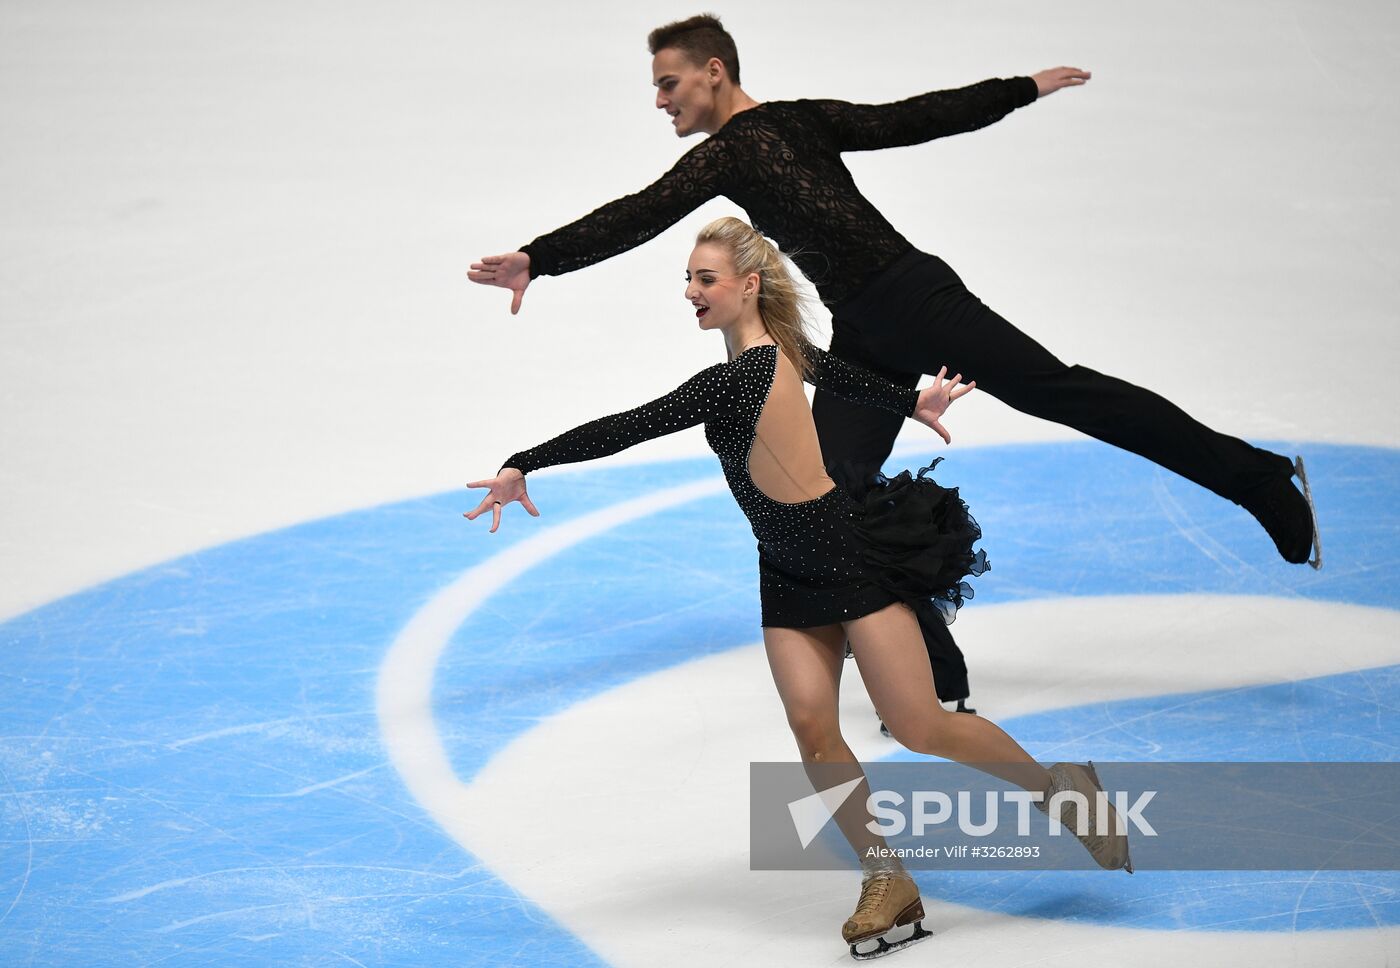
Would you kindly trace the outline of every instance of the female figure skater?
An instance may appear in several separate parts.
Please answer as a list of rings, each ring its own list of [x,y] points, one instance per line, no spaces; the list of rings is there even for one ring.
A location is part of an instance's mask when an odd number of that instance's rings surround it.
[[[871,490],[863,508],[827,476],[802,379],[840,397],[915,418],[950,440],[939,419],[948,406],[975,386],[940,374],[923,392],[896,386],[813,346],[805,335],[802,309],[793,280],[776,249],[743,221],[723,217],[702,229],[688,265],[686,293],[701,328],[723,333],[728,359],[697,374],[671,393],[633,410],[593,421],[509,458],[494,478],[469,484],[490,490],[467,519],[491,512],[494,533],[505,505],[517,501],[537,516],[524,476],[541,467],[598,458],[702,422],[731,490],[758,538],[763,635],[770,668],[801,756],[818,789],[864,775],[839,730],[838,693],[845,643],[849,642],[864,682],[894,737],[909,749],[973,765],[1045,797],[1067,789],[1085,794],[1090,805],[1080,839],[1103,868],[1131,870],[1126,834],[1095,835],[1097,778],[1090,767],[1059,763],[1046,770],[1000,728],[984,718],[947,712],[935,700],[935,685],[917,621],[908,603],[933,597],[949,617],[970,591],[962,579],[986,569],[985,555],[971,547],[981,534],[955,490],[907,473]],[[919,890],[897,859],[881,853],[885,841],[871,832],[864,784],[836,815],[838,826],[861,858],[864,880],[857,908],[842,930],[854,958],[872,958],[926,937]],[[914,934],[892,946],[883,935],[910,923]],[[1108,806],[1108,830],[1120,829]],[[873,939],[877,947],[862,952],[857,946]],[[1078,816],[1061,820],[1076,831]]]

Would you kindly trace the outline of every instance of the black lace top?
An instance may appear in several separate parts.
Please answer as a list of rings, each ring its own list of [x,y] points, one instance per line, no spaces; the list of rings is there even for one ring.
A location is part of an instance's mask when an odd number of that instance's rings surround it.
[[[767,344],[751,347],[732,360],[705,369],[668,394],[632,410],[591,421],[528,450],[513,455],[501,466],[513,467],[525,474],[543,467],[590,460],[617,453],[636,444],[704,423],[707,442],[720,460],[728,485],[761,541],[783,541],[802,525],[790,511],[803,506],[775,501],[758,488],[750,476],[748,463],[756,429],[776,374],[778,347]],[[899,387],[816,347],[809,347],[809,382],[852,402],[884,408],[908,417],[914,412],[919,391]]]
[[[829,306],[844,301],[912,246],[859,191],[840,157],[841,152],[909,145],[981,128],[1038,98],[1033,78],[991,79],[960,89],[932,92],[884,105],[858,105],[836,100],[769,101],[734,115],[719,131],[686,153],[668,173],[641,191],[606,204],[591,213],[522,247],[531,257],[531,276],[560,274],[588,266],[642,244],[708,200],[723,195],[743,207],[757,228],[789,252]]]

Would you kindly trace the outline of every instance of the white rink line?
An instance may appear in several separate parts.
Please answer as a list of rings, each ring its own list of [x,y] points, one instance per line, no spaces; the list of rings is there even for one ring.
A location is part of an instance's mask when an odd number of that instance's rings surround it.
[[[501,750],[476,776],[463,801],[467,849],[615,966],[805,965],[847,963],[838,928],[854,906],[859,887],[854,875],[841,872],[755,872],[748,870],[748,762],[797,757],[760,646],[753,644],[635,679],[548,718]],[[956,626],[973,664],[975,706],[993,720],[1095,702],[1296,680],[1391,664],[1400,635],[1400,613],[1392,610],[1255,596],[1181,595],[1058,599],[963,609]],[[1400,963],[1400,928],[1288,933],[1130,929],[1006,915],[925,898],[933,941],[898,956],[971,966],[1132,964],[1137,968],[1370,964]],[[880,735],[854,665],[847,663],[842,728],[857,757],[874,760],[897,749]],[[1309,872],[1296,874],[1301,909],[1307,911]],[[1181,904],[1210,904],[1210,893],[1184,893]],[[1010,872],[1007,892],[1019,886]]]
[[[726,490],[723,477],[711,477],[616,504],[544,530],[473,567],[431,598],[400,631],[381,664],[376,691],[376,708],[382,739],[390,760],[414,796],[456,841],[465,845],[468,828],[460,811],[464,786],[455,776],[432,715],[432,688],[438,662],[454,632],[476,608],[533,566],[591,537],[637,519]]]
[[[760,646],[743,647],[651,674],[586,700],[540,723],[498,752],[469,786],[455,776],[433,719],[431,699],[435,667],[452,636],[474,609],[537,563],[609,528],[724,490],[716,477],[607,507],[536,535],[470,569],[431,599],[400,632],[381,665],[376,705],[386,751],[410,791],[450,836],[613,965],[791,965],[845,961],[837,929],[855,900],[853,876],[839,872],[791,873],[748,871],[748,762],[795,757]],[[1299,679],[1388,664],[1400,635],[1400,615],[1392,610],[1261,597],[1200,595],[1059,599],[965,610],[958,621],[960,637],[973,651],[979,709],[998,720],[1047,709],[1140,696]],[[1318,964],[1395,962],[1400,955],[1400,929],[1298,932],[1147,931],[1016,917],[925,899],[941,960],[952,955],[963,966],[1083,964],[1130,959],[1138,966]],[[860,758],[877,759],[894,748],[874,731],[869,703],[851,666],[843,701],[849,741]]]

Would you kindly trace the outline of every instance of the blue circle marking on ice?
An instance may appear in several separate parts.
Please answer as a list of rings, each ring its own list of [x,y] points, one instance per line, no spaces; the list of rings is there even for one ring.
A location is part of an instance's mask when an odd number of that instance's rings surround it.
[[[444,836],[390,766],[378,734],[376,676],[386,649],[436,595],[474,566],[528,544],[534,524],[515,514],[495,537],[455,520],[468,499],[458,492],[320,520],[201,552],[98,586],[0,625],[10,680],[0,736],[0,960],[15,962],[67,950],[87,963],[144,962],[192,951],[208,961],[290,961],[332,954],[377,963],[488,963],[508,950],[521,960],[593,965],[598,959],[570,933]],[[608,524],[532,564],[476,603],[468,621],[450,630],[429,688],[445,759],[437,765],[465,783],[503,746],[548,715],[633,678],[754,640],[758,621],[752,538],[708,459],[542,476],[531,489],[551,523],[580,521],[601,507],[697,482],[698,493],[653,513]],[[1306,450],[1327,538],[1328,568],[1318,573],[1283,565],[1245,513],[1141,461],[1091,443],[961,450],[941,469],[963,487],[984,527],[996,570],[981,580],[975,604],[1093,595],[1207,593],[1276,596],[1400,608],[1399,453],[1377,448],[1310,445]],[[974,874],[924,887],[946,899],[1041,917],[1139,927],[1286,930],[1400,923],[1396,875],[1347,876],[1301,919],[1270,915],[1298,903],[1297,884],[1270,899],[1267,874],[1246,885],[1260,907],[1254,921],[1221,925],[1211,908],[1143,895],[1117,913],[1093,906],[1088,873],[1036,874],[1018,910]],[[1364,757],[1394,759],[1394,669],[1351,674],[1297,685],[1293,694],[1343,693],[1311,724],[1316,758],[1353,755],[1334,735],[1384,736]],[[1209,738],[1161,713],[1150,697],[1120,707],[1159,726],[1161,742],[1209,755]],[[1083,709],[1023,717],[1007,725],[1033,749],[1065,742],[1064,723]],[[1226,722],[1242,721],[1279,697],[1263,686],[1217,704]],[[1195,897],[1210,898],[1201,874],[1192,874]],[[1243,875],[1216,878],[1222,891]]]

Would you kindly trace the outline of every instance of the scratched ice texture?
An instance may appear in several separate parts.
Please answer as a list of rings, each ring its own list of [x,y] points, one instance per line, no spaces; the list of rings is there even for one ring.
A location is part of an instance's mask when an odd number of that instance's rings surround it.
[[[848,880],[726,881],[721,864],[659,870],[619,859],[577,871],[567,841],[501,831],[489,866],[410,793],[387,750],[374,700],[384,655],[407,622],[461,574],[584,514],[716,472],[696,433],[531,483],[545,518],[513,514],[494,537],[457,516],[473,502],[456,486],[576,421],[651,399],[719,357],[685,312],[679,275],[695,229],[733,206],[714,201],[642,248],[581,272],[532,284],[521,313],[462,278],[469,260],[514,247],[656,177],[683,150],[653,107],[644,35],[661,20],[695,12],[640,3],[538,4],[510,30],[483,4],[156,6],[124,2],[0,7],[0,683],[0,963],[7,965],[789,965],[844,961],[837,929],[856,898]],[[1394,4],[1182,3],[1159,7],[888,4],[858,25],[843,5],[785,1],[722,12],[745,53],[745,84],[756,96],[884,100],[1067,62],[1093,69],[1094,79],[980,132],[928,146],[846,156],[859,185],[914,243],[944,256],[989,304],[1064,357],[1160,390],[1212,425],[1307,456],[1322,508],[1328,566],[1319,573],[1283,566],[1245,512],[1137,461],[973,394],[956,417],[952,450],[907,430],[903,464],[939,452],[975,508],[994,562],[972,609],[1099,602],[1113,595],[1220,596],[1253,646],[1287,636],[1268,600],[1315,605],[1382,627],[1399,604],[1400,342],[1395,326],[1398,101],[1388,95],[1400,23]],[[431,712],[457,779],[468,784],[496,763],[540,774],[548,758],[519,767],[510,752],[592,701],[606,702],[649,678],[754,647],[758,633],[752,537],[722,492],[628,522],[550,556],[488,598],[452,636],[431,680]],[[1093,876],[1056,872],[1003,878],[921,874],[936,940],[906,955],[995,967],[1100,955],[1146,965],[1400,964],[1400,884],[1393,873]],[[1164,677],[1129,697],[1023,711],[1005,722],[1038,756],[1396,759],[1396,653],[1370,667],[1201,692]],[[585,785],[549,791],[585,832],[611,814],[630,736],[660,743],[682,775],[710,746],[743,751],[770,742],[738,699],[708,711],[707,732],[679,729],[700,682],[636,709],[612,699],[625,729],[579,752]],[[992,642],[970,651],[975,701],[992,710],[1016,697],[977,684],[1007,681],[1029,692],[1057,666],[1051,649],[1008,680]],[[744,800],[738,787],[705,790],[706,817]],[[1360,624],[1316,639],[1323,662]]]

